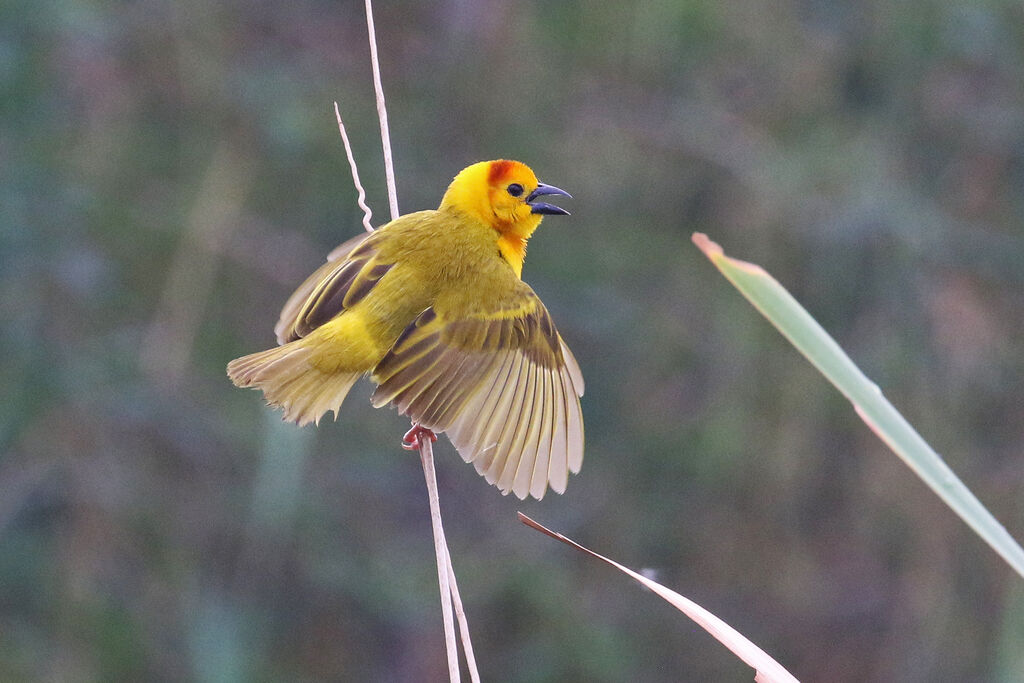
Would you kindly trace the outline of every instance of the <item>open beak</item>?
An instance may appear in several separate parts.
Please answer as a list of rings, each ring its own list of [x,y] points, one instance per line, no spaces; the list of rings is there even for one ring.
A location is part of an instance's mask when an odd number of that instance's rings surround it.
[[[526,197],[526,203],[531,206],[531,213],[535,214],[554,215],[570,215],[570,212],[560,207],[544,202],[540,202],[536,201],[537,198],[545,195],[560,195],[572,198],[569,193],[559,188],[549,185],[543,183],[539,183],[536,189]]]

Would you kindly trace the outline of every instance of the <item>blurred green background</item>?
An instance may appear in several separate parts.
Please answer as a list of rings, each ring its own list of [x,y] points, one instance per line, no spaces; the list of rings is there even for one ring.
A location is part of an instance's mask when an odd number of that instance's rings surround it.
[[[521,158],[545,180],[573,192],[572,218],[547,221],[533,240],[523,276],[543,297],[586,374],[587,460],[565,495],[524,502],[502,497],[440,440],[437,451],[443,513],[483,678],[490,681],[751,680],[752,671],[673,609],[609,569],[516,523],[516,509],[673,587],[721,616],[807,681],[1016,681],[1024,679],[1024,594],[1021,581],[880,443],[845,402],[717,273],[689,242],[692,231],[705,231],[732,255],[762,263],[817,317],[1017,538],[1024,536],[1024,14],[1018,2],[669,1],[632,3],[377,0],[376,15],[402,211],[435,207],[452,175],[474,160]],[[225,379],[227,360],[271,345],[279,306],[327,251],[362,228],[331,102],[340,102],[378,224],[387,212],[362,2],[8,1],[0,4],[0,502],[0,680],[442,681],[446,670],[426,498],[418,459],[397,447],[407,423],[390,410],[372,411],[365,382],[353,391],[338,422],[299,430]]]

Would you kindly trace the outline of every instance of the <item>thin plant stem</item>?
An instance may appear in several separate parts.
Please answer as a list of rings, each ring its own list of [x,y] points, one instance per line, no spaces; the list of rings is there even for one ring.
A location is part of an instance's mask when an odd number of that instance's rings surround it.
[[[459,625],[470,674],[474,683],[478,683],[479,679],[467,622],[458,590],[449,550],[443,533],[437,484],[432,449],[433,434],[428,438],[421,433],[416,440],[416,446],[420,453],[428,494],[435,548],[450,681],[456,683],[460,681],[458,650],[453,621],[453,601],[458,615]],[[372,0],[365,0],[365,7],[373,77],[380,128],[391,219],[398,219],[399,213],[392,150],[378,56],[372,6]],[[339,115],[338,120],[348,150],[347,140]],[[414,423],[413,432],[418,430]]]
[[[459,592],[450,554],[447,547],[446,539],[443,539],[445,550],[447,570],[449,577],[449,581],[454,610],[458,624],[464,652],[472,683],[480,683],[480,679],[473,650],[468,623]]]
[[[452,619],[453,608],[458,625],[471,679],[475,683],[480,681],[466,616],[458,589],[450,554],[442,527],[435,471],[432,453],[432,440],[428,438],[417,439],[417,445],[423,465],[431,511],[432,524],[436,520],[434,528],[435,549],[442,602],[442,614],[445,628],[446,648],[449,664],[449,671],[453,681],[459,681],[458,650]],[[335,101],[335,114],[350,166],[353,182],[358,192],[358,202],[364,213],[363,225],[369,233],[374,230],[370,222],[372,212],[365,202],[365,192],[359,179],[357,166],[338,106]]]
[[[743,661],[756,670],[755,683],[799,683],[797,679],[756,645],[719,618],[699,605],[659,583],[581,545],[565,535],[552,531],[520,512],[517,516],[522,523],[618,569],[638,582],[677,608],[729,649]]]
[[[433,533],[442,607],[450,681],[456,683],[461,680],[453,619],[452,594],[452,585],[450,581],[450,560],[442,526],[436,477],[432,452],[432,439],[421,435],[417,441],[427,487]]]
[[[345,149],[351,172],[353,181],[358,193],[357,202],[364,214],[363,221],[363,226],[367,232],[373,232],[374,229],[371,224],[372,212],[370,208],[366,203],[366,194],[359,178],[357,166],[348,136],[340,114],[338,103],[334,101],[334,108],[339,129]]]
[[[399,215],[396,186],[386,108],[380,72],[372,8],[372,0],[365,0],[365,6],[372,66],[372,71],[376,97],[376,102],[380,125],[383,152],[391,216],[392,220],[398,219]]]

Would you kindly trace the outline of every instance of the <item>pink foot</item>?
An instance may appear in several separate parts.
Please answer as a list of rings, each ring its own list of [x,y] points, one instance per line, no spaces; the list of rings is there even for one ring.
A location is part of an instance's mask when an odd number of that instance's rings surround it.
[[[424,437],[429,438],[431,442],[437,442],[437,437],[433,431],[415,423],[412,428],[404,435],[402,442],[402,447],[407,450],[418,450],[420,446],[420,439]]]

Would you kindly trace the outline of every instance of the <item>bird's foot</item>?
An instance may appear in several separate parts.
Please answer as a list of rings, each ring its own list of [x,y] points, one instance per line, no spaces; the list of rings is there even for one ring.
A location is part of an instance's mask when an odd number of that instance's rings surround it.
[[[412,428],[403,436],[402,447],[407,450],[418,450],[420,447],[420,439],[425,437],[430,439],[431,442],[437,442],[437,435],[431,430],[415,423]]]

